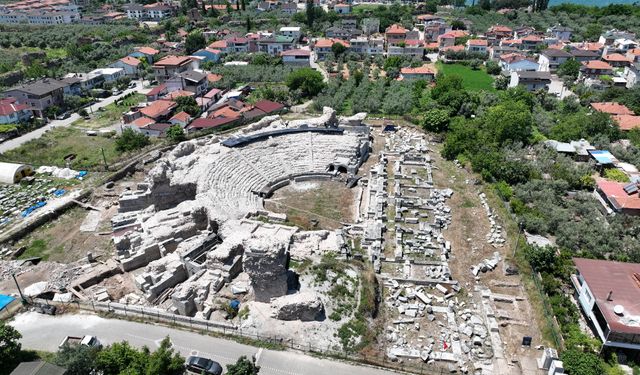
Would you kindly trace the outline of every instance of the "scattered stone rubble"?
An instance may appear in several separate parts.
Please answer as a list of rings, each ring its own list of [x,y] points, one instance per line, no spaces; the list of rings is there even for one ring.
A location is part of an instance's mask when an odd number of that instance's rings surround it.
[[[479,196],[481,203],[485,210],[489,219],[491,227],[490,232],[486,235],[487,242],[497,248],[504,246],[505,240],[502,232],[503,228],[499,225],[496,224],[495,218],[492,210],[488,204],[484,193],[480,193]]]

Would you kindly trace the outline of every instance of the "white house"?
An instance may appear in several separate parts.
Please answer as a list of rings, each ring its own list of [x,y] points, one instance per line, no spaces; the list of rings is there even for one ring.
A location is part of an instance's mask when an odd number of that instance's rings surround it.
[[[538,62],[539,66],[539,70],[545,72],[555,72],[561,64],[565,62],[574,56],[570,53],[560,49],[547,49],[542,51],[539,57]]]
[[[539,67],[538,63],[528,58],[524,55],[516,53],[509,53],[501,56],[499,60],[499,64],[502,69],[508,72],[521,71],[537,71]]]
[[[310,66],[310,59],[311,53],[309,50],[301,49],[292,49],[285,51],[281,52],[282,60],[283,64],[285,65],[306,66]]]
[[[626,81],[626,87],[629,88],[633,88],[638,83],[640,76],[640,63],[630,64],[632,65],[625,67],[623,75],[623,77]]]
[[[302,35],[300,27],[281,27],[279,33],[281,35],[287,37],[291,37],[295,39],[296,41],[300,39]]]
[[[511,73],[511,78],[510,82],[508,86],[511,88],[515,87],[520,86],[524,88],[528,91],[532,91],[543,90],[547,91],[549,86],[551,82],[551,75],[549,72],[535,71],[515,71]]]
[[[111,68],[120,68],[124,70],[125,75],[130,76],[138,76],[141,62],[139,59],[129,56],[125,56],[127,57],[122,58],[110,65]]]

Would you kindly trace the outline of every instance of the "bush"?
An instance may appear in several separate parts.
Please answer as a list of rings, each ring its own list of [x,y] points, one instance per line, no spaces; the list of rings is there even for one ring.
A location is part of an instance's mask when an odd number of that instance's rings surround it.
[[[323,77],[321,73],[311,68],[303,68],[292,72],[287,76],[286,83],[291,91],[299,90],[303,97],[311,97],[317,95],[324,87]]]
[[[126,152],[135,150],[143,148],[150,144],[149,138],[145,135],[137,132],[129,128],[124,130],[120,136],[116,138],[116,150],[122,152]]]
[[[609,168],[604,170],[604,177],[607,179],[619,182],[629,182],[630,180],[628,176],[622,171],[616,168]]]

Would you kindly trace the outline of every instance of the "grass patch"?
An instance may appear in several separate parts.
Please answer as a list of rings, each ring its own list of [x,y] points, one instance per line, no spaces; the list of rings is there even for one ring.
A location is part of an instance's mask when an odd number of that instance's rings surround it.
[[[91,170],[103,165],[101,149],[103,149],[108,164],[121,160],[125,156],[116,151],[114,139],[104,137],[88,136],[80,130],[69,127],[52,129],[41,137],[30,141],[17,148],[0,155],[0,161],[27,163],[37,166],[46,165],[52,165],[65,168],[66,164],[64,157],[70,154],[76,154],[75,159],[71,162],[69,167],[77,170],[84,169]]]
[[[493,84],[493,78],[483,70],[474,70],[467,66],[459,64],[445,64],[438,62],[437,67],[438,71],[442,72],[446,75],[451,74],[462,76],[464,89],[472,91],[477,91],[481,90],[490,91],[495,91]]]
[[[49,259],[49,254],[46,253],[48,248],[47,243],[44,239],[36,239],[31,242],[28,246],[26,250],[18,259],[25,259],[33,257],[41,257],[45,260]]]
[[[94,113],[89,120],[80,119],[74,122],[72,125],[83,128],[98,129],[111,126],[120,122],[121,117],[123,113],[129,111],[130,107],[137,105],[145,100],[145,95],[137,93],[130,96],[119,100],[102,108],[102,110],[94,112]]]

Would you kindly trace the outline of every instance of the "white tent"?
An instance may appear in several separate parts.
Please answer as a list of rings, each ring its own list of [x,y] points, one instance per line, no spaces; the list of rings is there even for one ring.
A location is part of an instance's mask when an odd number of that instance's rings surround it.
[[[34,173],[31,166],[23,164],[19,164],[11,163],[0,162],[0,183],[9,184],[19,183],[21,179]]]

